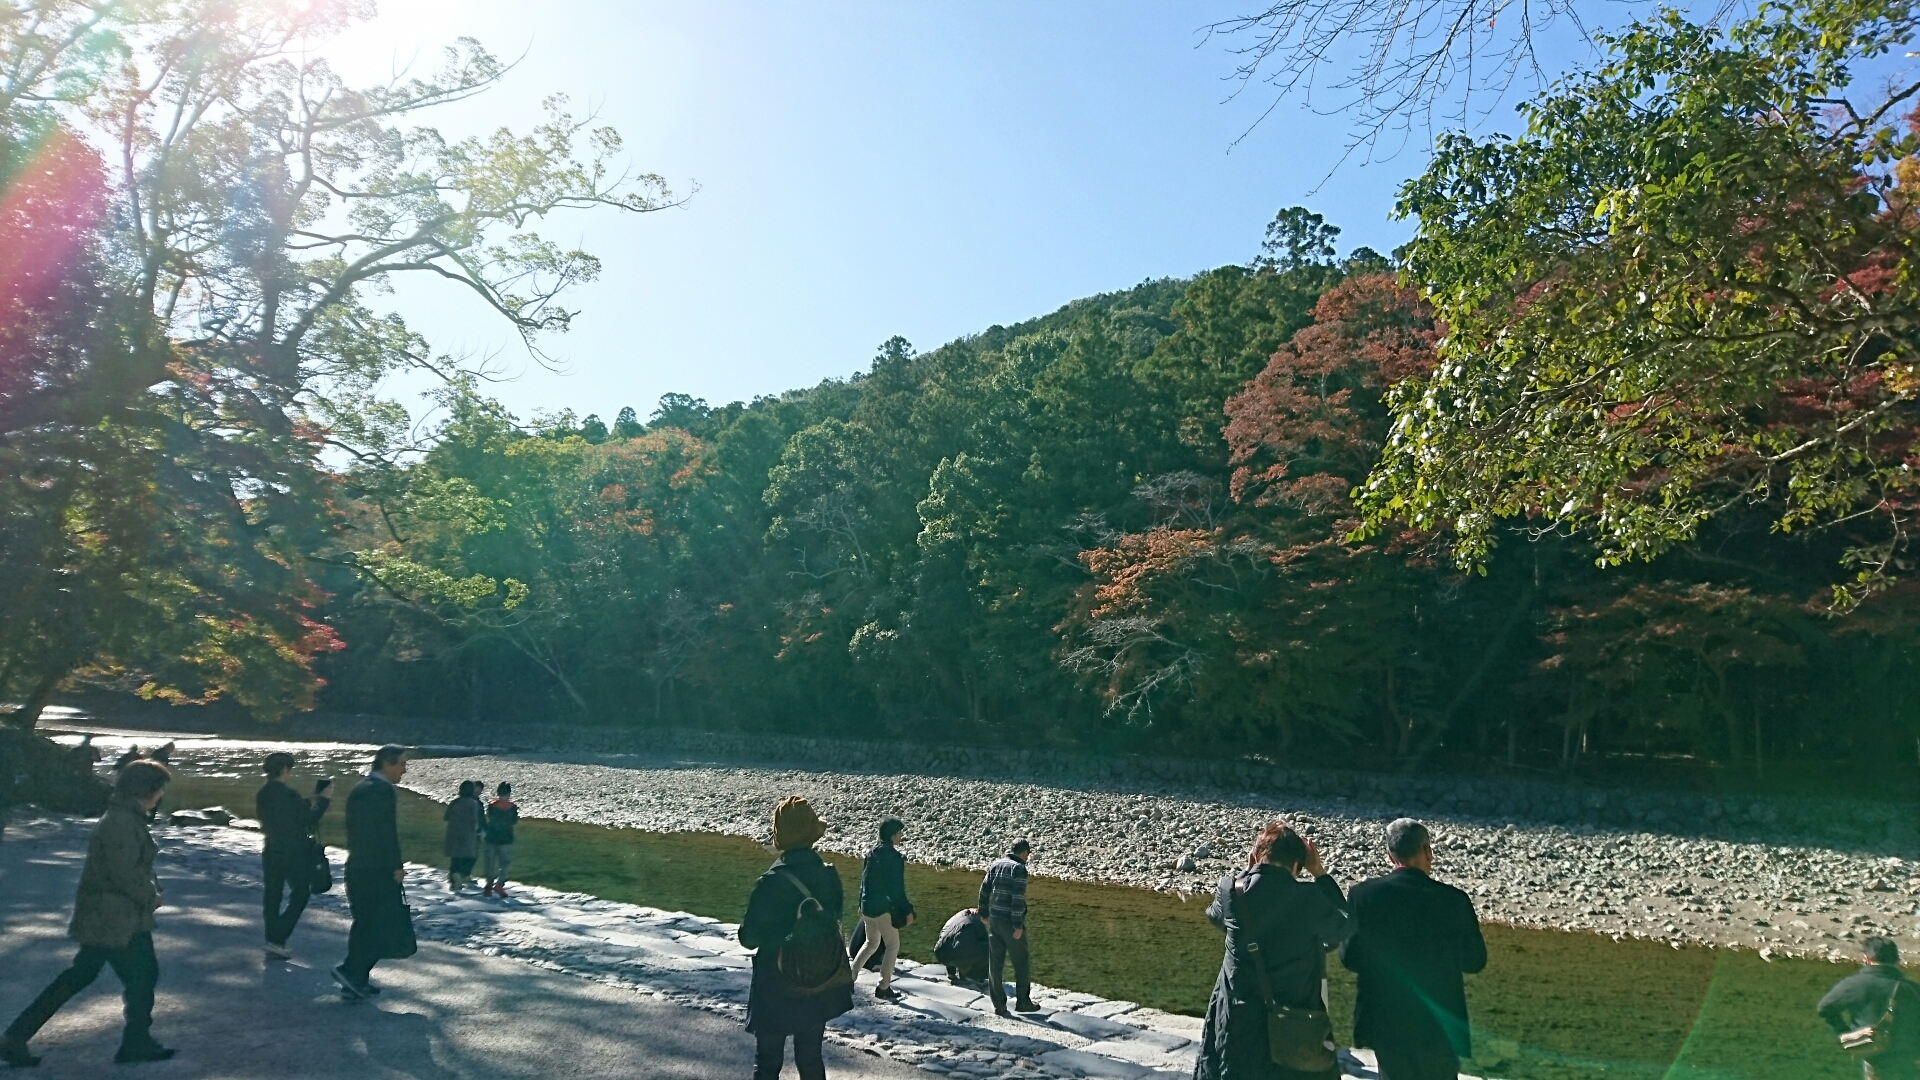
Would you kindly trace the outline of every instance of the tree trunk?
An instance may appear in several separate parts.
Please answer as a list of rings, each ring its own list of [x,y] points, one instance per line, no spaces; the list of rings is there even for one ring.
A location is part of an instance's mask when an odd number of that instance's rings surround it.
[[[30,733],[36,728],[38,719],[44,709],[53,690],[64,676],[64,672],[53,672],[45,676],[35,687],[21,707],[12,715],[11,720],[14,725]]]
[[[1719,691],[1715,702],[1722,714],[1726,724],[1729,743],[1729,763],[1736,766],[1743,763],[1744,757],[1740,719],[1728,705],[1726,679],[1724,671],[1713,671]]]

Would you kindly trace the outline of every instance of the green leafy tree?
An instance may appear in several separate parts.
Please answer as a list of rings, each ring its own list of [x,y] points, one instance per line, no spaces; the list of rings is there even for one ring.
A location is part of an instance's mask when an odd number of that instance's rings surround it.
[[[1394,396],[1395,431],[1362,499],[1371,530],[1396,520],[1445,533],[1462,565],[1484,564],[1503,518],[1580,530],[1595,538],[1602,564],[1652,558],[1695,537],[1709,520],[1761,510],[1780,531],[1827,529],[1841,535],[1852,576],[1839,590],[1848,603],[1905,570],[1916,491],[1908,462],[1920,444],[1915,358],[1914,217],[1903,182],[1917,143],[1899,116],[1920,85],[1902,85],[1866,101],[1838,97],[1854,64],[1909,41],[1913,15],[1901,4],[1768,6],[1725,36],[1670,14],[1609,40],[1610,63],[1574,77],[1523,108],[1528,133],[1517,138],[1444,137],[1427,172],[1404,189],[1399,209],[1421,219],[1407,267],[1449,329],[1433,376],[1405,383]]]

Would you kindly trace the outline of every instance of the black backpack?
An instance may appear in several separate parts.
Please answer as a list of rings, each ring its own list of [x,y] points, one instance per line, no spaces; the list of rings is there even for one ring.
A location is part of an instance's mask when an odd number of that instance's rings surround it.
[[[801,896],[792,928],[776,949],[776,966],[783,988],[793,996],[813,996],[853,985],[853,975],[845,943],[836,920],[812,894],[796,874],[781,867],[775,871],[798,890]]]

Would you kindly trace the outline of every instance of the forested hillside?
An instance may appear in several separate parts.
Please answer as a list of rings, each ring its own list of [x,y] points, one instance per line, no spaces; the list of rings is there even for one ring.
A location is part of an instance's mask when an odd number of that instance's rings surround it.
[[[411,468],[356,475],[358,548],[378,583],[338,572],[327,614],[349,647],[320,661],[330,708],[503,720],[534,718],[1263,755],[1282,759],[1381,765],[1469,757],[1555,767],[1601,752],[1689,753],[1755,770],[1798,757],[1912,759],[1912,629],[1883,596],[1844,618],[1828,614],[1836,541],[1770,533],[1765,515],[1727,519],[1651,564],[1599,570],[1594,547],[1548,530],[1506,525],[1485,576],[1457,570],[1430,536],[1405,532],[1357,542],[1349,492],[1364,481],[1387,435],[1386,386],[1430,369],[1439,333],[1430,310],[1369,250],[1336,260],[1332,229],[1300,209],[1282,213],[1253,262],[1078,301],[1050,315],[920,352],[896,338],[853,377],[725,407],[670,394],[643,424],[633,414],[516,420],[463,384],[448,391],[439,443]]]
[[[458,719],[665,725],[1228,755],[1384,767],[1651,768],[1668,759],[1771,782],[1799,772],[1910,777],[1920,751],[1920,605],[1910,533],[1920,498],[1920,84],[1886,81],[1920,32],[1913,3],[1786,4],[1703,25],[1664,10],[1598,41],[1605,55],[1520,106],[1515,135],[1444,132],[1394,208],[1417,232],[1401,252],[1337,251],[1337,230],[1301,207],[1281,211],[1245,263],[1074,302],[1054,313],[921,351],[896,337],[850,377],[724,406],[670,393],[650,413],[513,417],[384,303],[407,275],[454,281],[537,354],[570,324],[569,290],[601,265],[537,231],[571,210],[653,212],[679,199],[557,97],[532,129],[455,140],[424,124],[434,108],[494,91],[510,66],[464,39],[435,69],[352,89],[313,48],[366,16],[365,5],[48,1],[1,23],[0,176],[0,693],[8,723],[30,729],[54,695],[94,688],[180,703],[221,700],[266,721],[311,708]],[[424,421],[380,394],[388,375],[433,374],[441,400]]]

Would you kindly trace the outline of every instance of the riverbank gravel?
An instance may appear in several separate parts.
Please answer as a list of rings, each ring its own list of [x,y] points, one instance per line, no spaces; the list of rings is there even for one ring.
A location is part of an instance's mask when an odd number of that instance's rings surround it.
[[[1266,821],[1281,817],[1315,841],[1343,886],[1385,870],[1380,834],[1399,808],[1193,789],[1107,789],[961,777],[838,773],[619,756],[587,760],[515,755],[420,759],[412,764],[404,785],[440,799],[451,798],[462,779],[511,780],[524,815],[666,832],[701,830],[768,840],[771,806],[784,795],[804,794],[832,827],[823,846],[849,855],[864,855],[879,820],[897,815],[909,824],[903,851],[915,861],[980,869],[1020,835],[1034,841],[1034,873],[1195,894],[1209,893],[1222,874],[1241,864],[1253,836]],[[1470,893],[1483,919],[1511,925],[1760,950],[1772,954],[1852,958],[1860,939],[1877,934],[1893,937],[1911,954],[1920,956],[1920,862],[1820,848],[1779,846],[1596,828],[1528,827],[1484,819],[1428,818],[1436,836],[1436,875]]]

